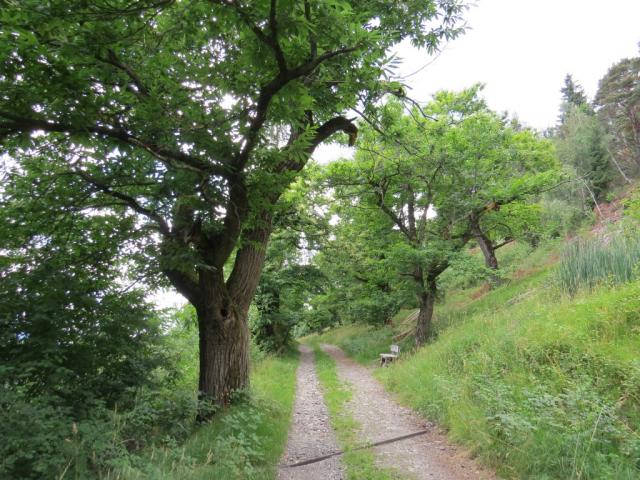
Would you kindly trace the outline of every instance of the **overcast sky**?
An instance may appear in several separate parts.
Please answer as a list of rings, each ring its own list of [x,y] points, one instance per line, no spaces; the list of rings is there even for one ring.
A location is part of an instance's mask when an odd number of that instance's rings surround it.
[[[557,119],[560,100],[560,89],[568,72],[582,85],[590,99],[594,96],[600,79],[612,64],[625,57],[639,56],[640,28],[640,0],[610,0],[606,2],[593,0],[479,0],[465,15],[469,28],[466,34],[449,43],[438,57],[427,68],[406,80],[409,87],[408,96],[425,103],[435,91],[442,89],[460,90],[480,81],[485,84],[484,96],[492,109],[516,114],[522,123],[538,129],[543,129],[553,125]],[[433,60],[424,52],[417,51],[408,45],[398,47],[398,54],[404,61],[399,75],[407,75]],[[347,152],[327,146],[314,156],[319,160],[325,162]]]

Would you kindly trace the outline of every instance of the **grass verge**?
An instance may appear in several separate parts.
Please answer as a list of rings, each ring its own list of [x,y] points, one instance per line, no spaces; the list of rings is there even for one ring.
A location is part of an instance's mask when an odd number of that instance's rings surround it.
[[[607,479],[628,480],[640,478],[640,283],[635,282],[616,289],[606,289],[569,300],[550,295],[549,288],[541,288],[521,301],[497,310],[476,310],[466,322],[448,330],[432,343],[404,362],[378,373],[386,387],[398,393],[404,403],[449,429],[451,438],[465,444],[506,477],[540,479]]]
[[[375,372],[388,389],[397,393],[401,402],[448,429],[451,440],[464,444],[504,478],[598,480],[603,479],[628,480],[640,478],[640,280],[612,287],[604,285],[582,290],[571,298],[561,294],[553,277],[557,254],[550,250],[516,270],[511,281],[496,290],[479,292],[478,288],[452,292],[436,307],[435,338],[426,347],[412,353],[405,349],[401,362]],[[403,329],[402,318],[397,318],[395,329],[377,332],[365,326],[347,326],[323,334],[322,341],[334,341],[357,360],[368,364],[386,349],[393,334]]]
[[[341,382],[338,376],[336,365],[334,360],[319,348],[319,337],[312,337],[309,342],[314,348],[317,374],[324,393],[324,398],[328,408],[332,424],[341,447],[345,452],[342,456],[342,462],[346,469],[347,479],[352,480],[399,480],[403,478],[400,474],[390,469],[384,469],[376,466],[374,454],[370,449],[353,450],[363,445],[358,438],[359,424],[347,411],[347,404],[351,398],[351,392],[348,386]]]
[[[163,448],[154,448],[133,464],[115,468],[109,478],[120,479],[151,479],[156,480],[171,479],[190,480],[223,479],[262,480],[276,478],[277,465],[285,447],[295,393],[296,373],[299,355],[292,353],[282,357],[267,356],[256,364],[252,372],[250,393],[237,404],[218,414],[212,422],[197,429],[183,445],[167,445]]]

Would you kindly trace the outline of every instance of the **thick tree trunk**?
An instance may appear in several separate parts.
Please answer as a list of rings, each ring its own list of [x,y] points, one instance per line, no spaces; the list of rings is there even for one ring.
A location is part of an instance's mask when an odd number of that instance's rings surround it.
[[[211,301],[207,307],[198,310],[199,338],[199,357],[200,363],[199,390],[201,398],[219,405],[224,405],[229,403],[234,393],[248,387],[249,381],[249,336],[246,313],[235,309],[216,301]]]
[[[226,282],[221,268],[200,268],[198,274],[197,293],[190,299],[196,308],[199,330],[199,358],[200,362],[199,391],[201,398],[220,406],[228,404],[236,391],[246,389],[249,385],[249,344],[248,311],[260,277],[264,263],[267,243],[271,230],[271,216],[264,212],[256,227],[245,232],[235,259],[233,269]],[[207,417],[205,408],[198,418],[204,421]]]
[[[425,344],[431,332],[431,326],[435,303],[437,290],[435,282],[427,280],[426,285],[421,281],[422,287],[419,296],[419,312],[417,320],[415,341],[417,346],[420,346]]]

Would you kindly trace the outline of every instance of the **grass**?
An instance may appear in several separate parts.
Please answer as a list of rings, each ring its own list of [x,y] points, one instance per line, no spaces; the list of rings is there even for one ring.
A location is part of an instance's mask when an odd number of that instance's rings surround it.
[[[151,450],[137,465],[127,465],[115,469],[116,473],[110,478],[127,479],[183,479],[187,480],[224,479],[262,480],[276,478],[278,463],[285,447],[295,393],[296,371],[299,357],[294,353],[281,357],[268,356],[257,363],[252,372],[250,394],[237,404],[218,414],[212,422],[199,428],[183,445],[168,445],[164,448]]]
[[[640,478],[640,280],[613,286],[600,284],[590,290],[581,289],[572,297],[567,297],[558,289],[555,275],[558,256],[556,247],[534,252],[512,270],[512,279],[496,290],[481,290],[476,287],[450,293],[437,305],[434,323],[435,339],[417,352],[406,352],[402,359],[388,368],[375,371],[387,389],[396,392],[401,402],[448,429],[450,438],[464,445],[505,478],[545,479],[597,479],[628,480]],[[394,327],[378,332],[363,326],[347,326],[323,334],[322,341],[336,343],[361,362],[369,363],[386,349],[393,334],[407,328],[402,323],[408,312],[403,312],[394,321]]]
[[[347,404],[350,400],[352,395],[349,386],[340,381],[337,372],[335,361],[319,348],[319,337],[311,337],[310,342],[314,348],[317,374],[324,393],[324,398],[328,408],[332,425],[335,431],[339,443],[344,452],[342,456],[342,462],[345,467],[348,480],[399,480],[403,478],[398,472],[376,466],[374,454],[370,449],[355,450],[363,445],[358,435],[360,427],[359,423],[350,415],[347,409]]]
[[[378,327],[362,324],[350,324],[337,329],[333,329],[312,338],[315,344],[324,343],[337,345],[341,348],[351,357],[360,363],[366,364],[370,363],[378,358],[378,353],[388,351],[389,347],[393,342],[393,337],[397,330],[390,326]],[[371,352],[377,352],[374,356]]]
[[[560,286],[567,294],[574,295],[581,289],[592,289],[601,284],[618,284],[627,282],[638,277],[640,261],[640,238],[636,236],[626,236],[619,234],[615,234],[607,239],[597,238],[581,239],[570,244],[563,250],[561,262],[557,272],[557,279]]]
[[[596,294],[579,296],[572,300],[561,300],[549,295],[548,289],[541,289],[520,302],[498,310],[478,310],[465,322],[449,330],[405,362],[380,371],[380,376],[387,388],[398,393],[403,402],[448,428],[452,439],[463,443],[506,477],[540,479],[638,479],[640,473],[640,283],[633,283],[617,290],[602,290]]]

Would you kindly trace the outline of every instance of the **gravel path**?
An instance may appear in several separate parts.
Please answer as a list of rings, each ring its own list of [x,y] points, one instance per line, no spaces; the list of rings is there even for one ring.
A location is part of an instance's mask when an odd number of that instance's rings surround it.
[[[287,446],[278,474],[278,480],[343,480],[344,472],[339,455],[319,462],[299,467],[287,468],[287,465],[333,453],[339,450],[334,433],[331,427],[327,409],[323,397],[315,370],[313,350],[309,347],[302,344],[299,348],[301,354],[301,358],[297,373],[297,391],[294,407],[292,425],[289,434]]]
[[[446,436],[439,432],[436,426],[424,420],[408,409],[397,404],[373,377],[368,369],[357,364],[346,356],[337,346],[323,344],[322,349],[336,360],[339,378],[343,381],[351,384],[353,395],[349,406],[351,415],[361,424],[362,439],[372,443],[404,435],[422,430],[429,430],[426,434],[373,448],[380,466],[393,468],[409,478],[431,480],[466,480],[495,479],[494,475],[482,469],[462,451],[448,443]]]

